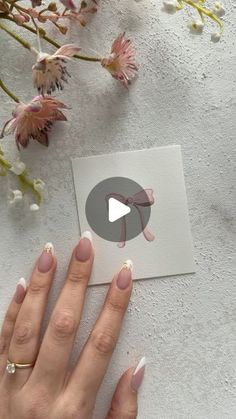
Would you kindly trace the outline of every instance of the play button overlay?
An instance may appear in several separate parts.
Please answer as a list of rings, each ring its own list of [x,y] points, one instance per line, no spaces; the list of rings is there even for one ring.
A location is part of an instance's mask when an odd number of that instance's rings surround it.
[[[119,247],[123,247],[128,241],[143,233],[144,237],[149,241],[153,240],[152,234],[148,231],[147,227],[151,212],[151,207],[154,203],[153,189],[149,189],[150,185],[141,185],[131,179],[123,177],[111,177],[100,182],[92,189],[87,198],[85,206],[86,217],[91,229],[102,238],[108,241],[117,242]]]
[[[122,203],[116,199],[114,198],[109,198],[108,205],[109,206],[108,213],[108,218],[110,222],[114,222],[124,216],[130,213],[131,212],[131,208],[128,206]]]

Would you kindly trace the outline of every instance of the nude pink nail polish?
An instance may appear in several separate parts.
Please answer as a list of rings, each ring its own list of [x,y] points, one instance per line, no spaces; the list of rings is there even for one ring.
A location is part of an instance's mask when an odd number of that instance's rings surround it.
[[[87,231],[83,233],[79,242],[75,250],[75,256],[78,261],[83,262],[87,261],[90,257],[92,252],[92,236],[90,232],[88,231]]]
[[[17,304],[22,304],[23,301],[26,294],[26,288],[27,288],[25,279],[21,277],[17,284],[16,289],[14,296],[14,299]]]
[[[132,376],[131,382],[131,386],[133,390],[137,392],[141,385],[144,377],[146,363],[146,359],[147,358],[143,357],[138,364]]]
[[[38,260],[38,264],[37,265],[39,272],[43,273],[47,273],[51,268],[53,264],[53,260],[54,248],[52,244],[53,243],[47,243],[44,247],[43,251],[41,255]]]
[[[131,260],[127,260],[123,265],[118,275],[116,282],[118,288],[122,290],[127,289],[130,284],[132,280],[132,273],[133,265]]]

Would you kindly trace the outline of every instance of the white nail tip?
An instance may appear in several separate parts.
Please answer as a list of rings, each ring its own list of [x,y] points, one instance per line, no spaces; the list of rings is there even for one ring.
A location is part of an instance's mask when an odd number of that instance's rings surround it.
[[[136,375],[138,372],[139,371],[145,366],[146,366],[147,362],[146,361],[146,357],[143,357],[138,364],[133,374],[134,375]]]
[[[24,289],[25,291],[27,287],[25,279],[23,277],[21,278],[20,279],[17,284],[17,285],[21,285]]]
[[[123,265],[123,267],[127,267],[126,268],[131,270],[132,273],[133,269],[133,264],[132,260],[126,260]]]
[[[90,240],[92,243],[92,235],[90,231],[85,231],[81,236],[81,238],[86,238]]]
[[[45,244],[44,249],[45,251],[49,253],[50,252],[53,256],[54,254],[54,247],[52,243],[50,242],[49,242]]]

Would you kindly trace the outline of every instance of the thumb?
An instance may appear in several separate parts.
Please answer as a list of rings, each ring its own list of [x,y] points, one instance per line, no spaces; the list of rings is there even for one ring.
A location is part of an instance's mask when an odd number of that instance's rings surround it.
[[[141,385],[144,376],[146,361],[145,357],[143,357],[138,364],[136,368],[131,368],[126,371],[122,376],[119,381],[112,399],[111,406],[106,419],[136,419],[138,411],[138,404],[137,402],[138,390]]]

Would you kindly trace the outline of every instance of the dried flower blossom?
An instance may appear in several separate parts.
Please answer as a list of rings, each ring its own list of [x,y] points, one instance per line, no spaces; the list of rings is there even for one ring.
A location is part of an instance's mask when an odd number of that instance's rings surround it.
[[[58,49],[52,56],[46,53],[39,53],[38,55],[36,64],[33,65],[32,69],[33,83],[35,87],[37,87],[39,93],[43,95],[45,92],[49,94],[57,88],[61,90],[63,89],[63,82],[67,82],[67,77],[71,77],[70,76],[66,68],[66,60],[74,56],[80,49],[79,47],[73,44],[67,44]]]
[[[34,179],[33,182],[34,189],[38,192],[42,192],[45,188],[45,182],[44,182],[40,179]]]
[[[173,14],[178,10],[178,5],[179,5],[177,1],[178,0],[164,0],[163,3],[163,9],[166,13]]]
[[[13,163],[13,164],[9,170],[18,176],[22,174],[26,169],[26,167],[25,163],[22,162],[18,160],[17,161]]]
[[[86,26],[87,22],[86,17],[86,15],[91,14],[93,14],[97,12],[97,7],[95,6],[88,7],[86,3],[86,7],[84,4],[86,2],[82,2],[80,9],[78,11],[74,10],[71,10],[70,13],[65,14],[64,17],[66,17],[72,21],[78,23],[82,26]]]
[[[60,109],[67,109],[66,105],[51,96],[37,96],[32,101],[27,104],[21,102],[17,104],[15,109],[13,112],[13,118],[6,123],[1,133],[1,137],[10,133],[15,133],[15,138],[18,148],[21,146],[25,148],[28,144],[30,139],[31,138],[48,147],[49,140],[48,139],[48,133],[54,121],[66,121],[66,116],[62,113]]]
[[[121,33],[118,37],[114,42],[111,49],[111,55],[107,58],[103,58],[101,62],[102,66],[107,69],[116,80],[119,80],[126,88],[130,84],[132,79],[136,76],[138,69],[137,65],[135,61],[135,57],[136,53],[133,44],[130,39],[125,39],[125,33]]]
[[[30,205],[30,211],[35,212],[37,212],[39,209],[40,208],[39,205],[38,205],[35,203],[34,203]]]
[[[211,37],[211,41],[215,43],[219,42],[221,37],[221,36],[220,32],[215,32],[213,33],[212,33]]]
[[[42,2],[42,0],[31,0],[31,3],[33,8],[39,6],[41,6]]]
[[[15,205],[17,202],[22,201],[23,197],[22,191],[20,190],[11,190],[9,194],[9,204],[11,205]]]
[[[225,15],[225,8],[223,4],[219,1],[216,1],[214,5],[213,12],[215,14],[219,17],[221,17]]]
[[[77,7],[76,6],[74,2],[72,1],[74,0],[60,0],[60,1],[68,10],[72,10],[72,11],[76,10]]]
[[[193,21],[188,24],[188,26],[190,30],[191,33],[196,34],[201,34],[203,31],[204,25],[203,21],[199,19],[200,20]]]

